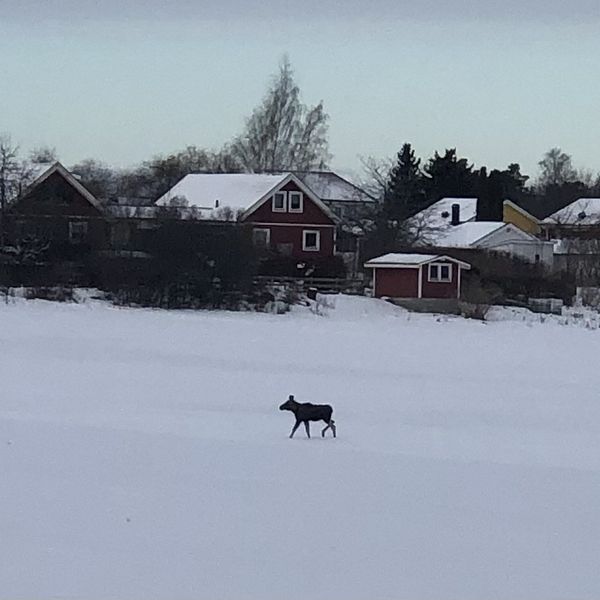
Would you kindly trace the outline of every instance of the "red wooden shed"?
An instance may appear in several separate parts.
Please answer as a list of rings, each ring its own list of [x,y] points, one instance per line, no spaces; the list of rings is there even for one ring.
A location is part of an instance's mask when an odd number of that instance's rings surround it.
[[[391,253],[373,259],[365,263],[365,267],[373,270],[373,288],[375,297],[410,298],[433,298],[454,299],[460,297],[462,271],[471,269],[470,264],[444,255],[410,254],[406,253]]]

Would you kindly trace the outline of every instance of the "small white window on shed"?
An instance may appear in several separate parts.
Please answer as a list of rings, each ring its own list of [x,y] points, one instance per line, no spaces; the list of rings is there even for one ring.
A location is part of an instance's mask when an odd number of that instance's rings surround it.
[[[316,230],[303,230],[303,251],[320,251],[320,231]]]
[[[88,236],[88,221],[69,221],[69,239],[70,243],[76,244],[80,244],[86,241]]]
[[[287,212],[287,192],[283,191],[279,191],[274,193],[272,201],[272,212]]]
[[[428,282],[441,282],[448,283],[452,281],[452,266],[447,263],[431,263],[428,268]]]

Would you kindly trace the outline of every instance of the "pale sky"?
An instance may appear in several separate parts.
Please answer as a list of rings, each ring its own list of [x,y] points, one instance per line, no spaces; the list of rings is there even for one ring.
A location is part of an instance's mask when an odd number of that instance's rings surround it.
[[[477,164],[503,168],[510,162],[520,162],[528,174],[535,175],[537,160],[553,145],[573,154],[576,166],[600,170],[600,2],[596,0],[507,0],[501,1],[365,0],[265,0],[256,4],[247,0],[204,1],[195,0],[0,0],[0,132],[8,132],[25,149],[44,144],[56,147],[65,164],[92,156],[114,165],[131,165],[155,154],[175,151],[192,144],[216,149],[241,130],[245,118],[262,97],[282,54],[288,52],[306,103],[324,102],[330,117],[330,143],[334,169],[359,169],[359,156],[390,157],[408,140],[423,157],[452,146]]]

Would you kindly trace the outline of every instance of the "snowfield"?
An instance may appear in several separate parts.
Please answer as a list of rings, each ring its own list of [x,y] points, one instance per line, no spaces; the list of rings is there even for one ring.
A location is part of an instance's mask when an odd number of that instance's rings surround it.
[[[598,599],[600,589],[600,331],[556,324],[497,321],[487,323],[427,315],[414,315],[375,299],[338,297],[335,308],[322,317],[300,309],[284,316],[215,312],[170,312],[113,308],[99,303],[67,305],[21,300],[0,306],[1,377],[0,416],[0,596],[1,600],[62,599],[284,600]],[[289,441],[292,415],[276,410],[290,392],[300,401],[333,403],[339,438],[322,440],[313,424],[314,439],[306,441],[303,428]]]

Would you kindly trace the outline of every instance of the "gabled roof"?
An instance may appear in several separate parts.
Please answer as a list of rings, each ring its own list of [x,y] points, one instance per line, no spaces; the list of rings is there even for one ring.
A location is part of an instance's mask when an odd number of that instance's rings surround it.
[[[467,247],[474,246],[493,233],[507,226],[504,222],[473,221],[445,228],[432,237],[432,245],[443,247]]]
[[[519,213],[529,219],[536,224],[539,223],[539,219],[523,208],[514,202],[509,199],[505,199],[503,202],[503,206],[508,206],[512,208]]]
[[[155,202],[160,206],[177,205],[180,198],[187,202],[181,203],[189,207],[194,207],[201,212],[202,218],[219,220],[219,214],[226,208],[241,214],[243,219],[255,210],[271,196],[274,191],[292,181],[332,220],[336,220],[335,216],[319,197],[292,173],[287,173],[275,175],[271,174],[191,174],[186,176]]]
[[[364,266],[367,268],[381,268],[386,267],[393,268],[406,267],[415,268],[428,263],[439,261],[445,261],[455,263],[467,269],[471,269],[469,263],[444,255],[436,255],[404,253],[389,253],[367,261]]]
[[[326,202],[357,202],[374,204],[377,200],[375,198],[357,186],[336,173],[329,171],[306,171],[293,173],[322,200]]]
[[[93,194],[82,185],[74,175],[59,162],[55,162],[38,176],[32,183],[27,186],[20,196],[21,199],[30,194],[33,190],[55,173],[59,174],[82,196],[93,206],[99,211],[103,212],[103,206]]]
[[[186,200],[184,204],[208,211],[212,211],[216,208],[227,206],[234,210],[245,210],[265,194],[281,184],[285,178],[286,174],[275,175],[269,174],[190,174],[185,176],[160,198],[156,201],[156,205],[178,204],[177,200],[181,198]]]
[[[581,226],[600,225],[600,198],[579,198],[567,206],[555,212],[541,222],[547,224],[555,224]]]
[[[460,223],[475,221],[477,209],[477,198],[457,198],[447,197],[441,199],[430,206],[424,209],[409,219],[409,226],[425,227],[432,230],[451,226],[451,221],[452,205],[458,204],[460,208]]]

